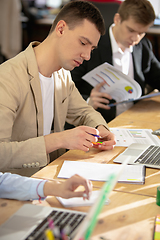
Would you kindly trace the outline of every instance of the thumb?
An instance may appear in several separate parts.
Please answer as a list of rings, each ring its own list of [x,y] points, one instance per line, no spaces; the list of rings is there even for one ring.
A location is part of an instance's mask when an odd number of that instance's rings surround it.
[[[101,83],[97,84],[94,88],[95,90],[99,91],[102,86],[106,84],[103,80]]]

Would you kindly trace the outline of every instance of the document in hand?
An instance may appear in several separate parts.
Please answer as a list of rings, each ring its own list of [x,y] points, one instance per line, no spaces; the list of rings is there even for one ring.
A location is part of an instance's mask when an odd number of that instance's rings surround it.
[[[81,176],[94,181],[106,181],[109,176],[112,172],[118,172],[121,167],[121,165],[117,164],[109,164],[93,163],[89,162],[69,161],[64,161],[64,162],[58,175],[58,178],[70,178],[72,175],[77,174],[81,175]],[[126,165],[123,171],[118,180],[118,182],[125,183],[144,184],[145,180],[145,168],[144,166],[139,164],[140,165]]]
[[[99,83],[104,81],[106,84],[102,86],[101,91],[110,94],[114,100],[115,99],[117,103],[118,102],[125,101],[131,99],[136,99],[140,97],[142,93],[141,87],[140,86],[135,80],[124,74],[113,66],[107,63],[103,63],[103,64],[97,67],[83,76],[82,78],[94,87]]]

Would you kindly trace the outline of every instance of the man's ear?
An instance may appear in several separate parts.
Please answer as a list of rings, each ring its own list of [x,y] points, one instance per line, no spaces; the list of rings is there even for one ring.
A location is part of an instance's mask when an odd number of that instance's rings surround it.
[[[65,21],[64,20],[60,20],[57,24],[55,29],[58,36],[62,36],[64,32],[65,28],[66,30],[67,25]]]
[[[119,14],[120,13],[116,13],[114,16],[114,21],[115,25],[121,22],[121,18]]]

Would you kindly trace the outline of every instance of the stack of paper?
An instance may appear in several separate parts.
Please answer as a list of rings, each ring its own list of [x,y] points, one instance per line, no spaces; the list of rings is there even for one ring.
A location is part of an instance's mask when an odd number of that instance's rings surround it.
[[[122,165],[112,164],[91,163],[89,162],[69,161],[64,161],[64,162],[58,175],[58,178],[69,178],[75,174],[77,174],[85,178],[95,181],[107,181],[109,176],[112,172],[118,172],[121,166]],[[145,166],[141,165],[127,165],[120,176],[118,182],[128,183],[143,184],[144,184],[145,180]]]

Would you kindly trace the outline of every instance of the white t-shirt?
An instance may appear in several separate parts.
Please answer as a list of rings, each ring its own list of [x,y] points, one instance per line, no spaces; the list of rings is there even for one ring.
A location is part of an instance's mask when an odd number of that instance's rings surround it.
[[[112,50],[113,56],[113,66],[115,67],[122,72],[127,75],[131,77],[132,78],[134,78],[133,68],[133,64],[132,55],[133,47],[127,48],[126,48],[124,52],[120,49],[115,39],[112,30],[112,26],[113,28],[114,24],[112,24],[109,29],[109,33],[110,37]],[[116,110],[116,114],[117,116],[121,113],[125,111],[131,107],[132,105],[133,107],[133,102],[128,102],[130,103],[126,103],[118,105],[117,104]]]
[[[50,134],[54,115],[54,80],[53,73],[51,77],[48,77],[50,78],[44,76],[40,73],[39,73],[41,88],[42,95],[43,109],[43,123],[44,135],[46,135]]]

